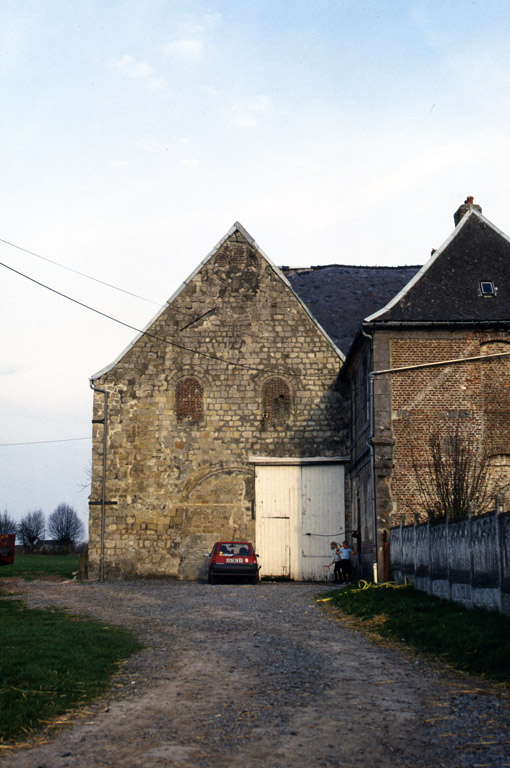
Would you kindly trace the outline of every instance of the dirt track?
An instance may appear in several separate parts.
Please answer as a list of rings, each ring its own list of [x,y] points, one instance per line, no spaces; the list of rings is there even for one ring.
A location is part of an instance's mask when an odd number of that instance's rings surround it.
[[[47,743],[7,752],[0,764],[20,768],[61,768],[68,766],[143,768],[166,766],[206,768],[255,767],[269,768],[362,765],[372,768],[427,766],[503,768],[510,765],[510,702],[487,683],[447,673],[398,650],[377,645],[332,618],[315,604],[314,595],[323,588],[308,584],[209,585],[189,582],[137,582],[106,584],[18,583],[29,606],[56,605],[131,628],[143,642],[146,649],[128,662],[115,680],[110,695],[90,706]]]

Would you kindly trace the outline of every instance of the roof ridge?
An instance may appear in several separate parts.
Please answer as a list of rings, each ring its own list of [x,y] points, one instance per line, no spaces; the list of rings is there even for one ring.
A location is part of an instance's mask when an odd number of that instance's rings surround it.
[[[354,269],[404,269],[408,268],[419,269],[424,265],[422,264],[387,265],[366,265],[344,264],[328,264],[326,265],[304,266],[282,266],[278,267],[283,271],[294,270],[294,271],[303,270],[316,270],[334,267]]]

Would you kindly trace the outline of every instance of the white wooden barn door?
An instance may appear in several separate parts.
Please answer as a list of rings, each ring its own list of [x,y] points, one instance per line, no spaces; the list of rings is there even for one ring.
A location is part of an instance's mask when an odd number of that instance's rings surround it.
[[[344,470],[342,465],[331,464],[319,466],[306,465],[301,468],[301,572],[300,579],[322,581],[328,572],[323,566],[332,561],[330,546],[330,541],[335,540],[339,543],[345,538],[344,489]]]
[[[326,574],[323,565],[329,562],[331,553],[329,548],[330,538],[342,539],[345,525],[344,506],[344,468],[340,463],[330,464],[256,465],[255,480],[256,550],[260,557],[260,575],[271,577],[289,577],[296,580],[322,580]]]
[[[256,513],[256,549],[260,557],[260,576],[284,577],[289,578],[291,574],[291,516],[298,503],[299,467],[293,466],[265,466],[256,468],[255,483]]]

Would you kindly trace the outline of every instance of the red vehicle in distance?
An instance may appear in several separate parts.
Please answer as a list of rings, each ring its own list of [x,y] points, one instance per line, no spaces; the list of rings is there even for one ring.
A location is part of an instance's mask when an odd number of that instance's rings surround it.
[[[209,557],[208,572],[208,583],[213,584],[217,583],[218,578],[225,577],[232,577],[245,579],[254,584],[258,582],[258,574],[259,568],[256,555],[253,546],[250,542],[230,541],[224,541],[215,543],[210,553],[206,553],[205,557]]]
[[[16,534],[4,534],[0,536],[0,565],[9,565],[14,562],[15,548],[15,542]]]

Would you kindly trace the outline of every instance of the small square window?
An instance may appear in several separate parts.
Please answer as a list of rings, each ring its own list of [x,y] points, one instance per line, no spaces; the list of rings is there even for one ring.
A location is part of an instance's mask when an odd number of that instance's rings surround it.
[[[496,296],[497,290],[495,286],[493,281],[480,281],[479,286],[479,295],[485,297],[492,297]]]

